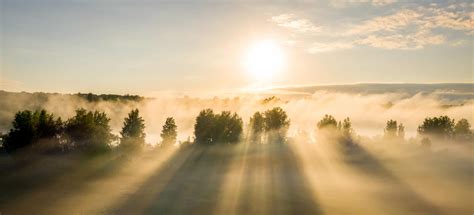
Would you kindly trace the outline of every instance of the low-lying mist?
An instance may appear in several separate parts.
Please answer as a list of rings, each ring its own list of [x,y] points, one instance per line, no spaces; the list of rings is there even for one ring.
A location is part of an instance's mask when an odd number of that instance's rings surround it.
[[[446,115],[457,120],[463,117],[473,123],[474,100],[471,93],[461,99],[458,95],[466,95],[465,92],[449,92],[453,97],[446,97],[447,92],[441,93],[437,91],[431,92],[407,93],[403,92],[393,93],[387,92],[379,93],[336,92],[324,90],[311,93],[284,93],[280,92],[276,93],[267,92],[261,93],[204,98],[194,97],[167,97],[144,98],[140,100],[96,101],[90,101],[82,97],[75,95],[51,94],[1,93],[0,105],[4,108],[0,109],[0,131],[7,132],[11,125],[11,121],[17,111],[27,109],[33,110],[43,108],[65,120],[74,115],[75,109],[82,108],[107,112],[114,133],[118,133],[123,124],[123,120],[132,109],[138,108],[145,121],[146,139],[148,143],[154,144],[160,141],[159,135],[161,128],[167,117],[174,117],[178,126],[178,140],[185,140],[193,137],[193,127],[195,119],[201,109],[211,108],[217,111],[227,110],[238,113],[243,119],[245,125],[253,113],[257,111],[262,111],[277,106],[282,107],[287,113],[291,121],[291,125],[288,133],[290,137],[302,131],[315,136],[316,123],[326,114],[332,115],[338,120],[350,117],[357,135],[372,137],[383,134],[383,130],[387,120],[392,119],[404,124],[407,138],[416,136],[416,130],[424,118],[433,116]]]
[[[238,113],[244,121],[244,131],[248,126],[249,118],[257,111],[265,111],[279,106],[287,113],[290,125],[286,140],[271,138],[272,129],[258,139],[246,136],[235,144],[185,144],[175,147],[160,145],[133,151],[118,147],[104,154],[88,155],[73,150],[68,153],[49,154],[35,153],[0,154],[0,213],[23,214],[65,214],[76,213],[93,214],[359,214],[470,214],[474,211],[472,205],[474,173],[473,143],[466,141],[458,141],[433,134],[429,139],[429,144],[424,144],[416,130],[426,117],[445,115],[457,120],[464,118],[473,123],[474,100],[472,94],[457,91],[405,92],[348,92],[321,90],[314,92],[280,91],[276,92],[244,93],[239,95],[212,97],[165,97],[122,99],[94,99],[81,95],[10,93],[0,91],[0,128],[4,133],[9,129],[15,112],[26,109],[33,110],[43,108],[64,120],[73,116],[77,108],[104,111],[110,119],[114,133],[118,134],[128,113],[137,107],[145,121],[146,142],[152,144],[160,142],[160,133],[166,117],[174,117],[178,128],[178,140],[192,139],[196,117],[202,109],[211,108],[217,113],[226,110]],[[327,113],[342,121],[349,116],[353,130],[331,124],[317,125]],[[403,139],[395,123],[395,136],[384,130],[390,118],[404,124],[406,135]]]

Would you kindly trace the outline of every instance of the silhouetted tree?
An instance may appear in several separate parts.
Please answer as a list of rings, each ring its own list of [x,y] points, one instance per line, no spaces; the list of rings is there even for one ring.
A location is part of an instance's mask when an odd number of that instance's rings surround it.
[[[277,142],[282,142],[285,140],[287,131],[290,125],[290,121],[286,113],[283,109],[279,107],[275,107],[275,108],[265,111],[264,116],[265,126],[265,130],[267,133],[270,142],[279,141]]]
[[[85,152],[92,153],[96,153],[108,151],[113,137],[109,123],[110,120],[104,112],[100,112],[96,111],[94,112],[83,109],[78,109],[75,116],[68,120],[65,127],[65,133],[68,140],[71,145],[75,148]]]
[[[209,144],[213,142],[213,132],[215,120],[216,117],[212,109],[205,109],[200,112],[196,119],[196,122],[194,126],[195,141],[198,143],[203,144]]]
[[[228,111],[223,111],[216,117],[217,121],[215,127],[215,135],[218,142],[227,143],[237,143],[240,138],[242,131],[243,124],[242,120],[236,113],[232,114]]]
[[[385,127],[384,131],[385,133],[385,137],[388,138],[395,138],[397,135],[398,125],[397,121],[393,120],[388,120]]]
[[[454,135],[456,140],[461,141],[468,141],[472,139],[472,135],[471,126],[467,119],[461,119],[455,124],[454,129]]]
[[[224,111],[219,114],[214,114],[211,109],[202,110],[196,119],[195,127],[195,141],[200,144],[223,143],[236,143],[240,138],[242,131],[242,119],[235,113],[233,114],[227,111]]]
[[[250,119],[250,127],[251,131],[250,136],[251,134],[251,139],[254,141],[260,142],[261,140],[262,133],[264,132],[265,126],[265,120],[263,115],[259,112],[255,112],[253,116]]]
[[[18,149],[28,147],[33,147],[37,149],[49,151],[50,150],[59,149],[60,145],[59,136],[62,129],[62,122],[60,118],[55,119],[53,114],[49,114],[44,110],[32,112],[28,110],[16,112],[12,125],[12,128],[9,133],[5,135],[3,142],[4,149],[8,152],[12,152]]]
[[[426,118],[424,121],[418,128],[418,133],[422,134],[423,135],[428,135],[446,138],[448,138],[452,137],[454,130],[454,120],[451,119],[447,116],[438,116],[440,117]]]
[[[403,139],[401,140],[405,139],[405,128],[403,124],[401,122],[398,127],[398,135],[397,133],[398,138]]]
[[[160,135],[162,139],[162,145],[164,146],[168,146],[172,145],[176,143],[177,133],[177,126],[173,117],[168,117],[165,122],[165,124],[164,124]]]
[[[333,116],[329,115],[326,114],[317,124],[318,129],[337,129],[338,127],[338,123],[337,122]],[[339,127],[343,127],[341,126],[343,125],[339,126]]]
[[[124,119],[124,121],[122,129],[120,133],[121,135],[120,146],[126,148],[133,149],[137,149],[144,146],[145,142],[145,135],[144,131],[145,127],[144,120],[143,118],[139,116],[139,111],[138,109],[134,109],[127,115],[129,116]]]
[[[347,137],[350,137],[353,133],[354,132],[352,126],[352,124],[349,117],[347,117],[347,118],[343,120],[342,126],[341,130],[342,128],[342,134]]]

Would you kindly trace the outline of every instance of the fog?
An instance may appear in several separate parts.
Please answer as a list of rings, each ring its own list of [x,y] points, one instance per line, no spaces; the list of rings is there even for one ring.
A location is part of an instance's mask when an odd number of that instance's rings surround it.
[[[312,93],[301,91],[278,90],[253,93],[246,93],[208,97],[196,97],[188,96],[176,97],[159,95],[155,97],[146,98],[140,101],[104,101],[90,102],[74,95],[46,94],[39,96],[33,94],[1,93],[0,105],[5,108],[0,109],[0,131],[6,132],[10,127],[14,115],[18,110],[43,108],[65,120],[74,115],[74,111],[79,108],[94,110],[105,111],[110,119],[113,130],[117,135],[121,128],[123,120],[132,109],[138,108],[145,120],[147,143],[154,144],[160,141],[159,134],[166,117],[174,117],[178,126],[178,140],[185,140],[192,137],[194,121],[200,110],[207,108],[211,108],[218,112],[224,110],[236,112],[242,117],[245,124],[254,112],[261,111],[277,106],[282,107],[287,113],[291,121],[289,136],[294,136],[297,132],[304,131],[315,137],[316,123],[326,114],[331,114],[338,120],[350,117],[357,134],[366,137],[372,137],[383,134],[383,130],[387,120],[392,119],[404,124],[407,138],[415,137],[418,125],[427,117],[446,115],[457,120],[463,118],[473,122],[474,99],[473,94],[456,88],[414,92],[407,92],[398,90],[394,93],[379,90],[374,93],[363,91],[349,91],[333,90],[330,88]]]
[[[473,143],[469,142],[460,143],[452,140],[432,137],[432,146],[422,146],[416,129],[426,117],[446,115],[457,120],[463,118],[473,122],[474,101],[470,93],[457,90],[435,90],[418,92],[390,91],[367,92],[331,90],[327,89],[311,92],[295,89],[280,89],[266,92],[249,92],[215,97],[171,96],[156,96],[140,100],[104,101],[91,102],[74,95],[13,93],[1,92],[0,126],[5,133],[9,128],[11,120],[17,110],[43,108],[65,119],[72,117],[77,108],[105,111],[110,118],[114,133],[118,134],[128,112],[137,107],[145,120],[146,142],[154,145],[160,141],[159,134],[166,117],[174,117],[178,126],[178,140],[193,139],[193,125],[200,110],[211,107],[216,112],[224,110],[236,111],[244,120],[244,130],[251,115],[256,111],[262,111],[278,106],[286,111],[291,122],[286,143],[257,144],[243,138],[238,144],[217,144],[210,146],[195,144],[181,146],[147,148],[137,152],[115,151],[91,157],[75,153],[54,155],[32,155],[24,156],[0,154],[0,213],[13,214],[207,214],[472,214],[474,210],[472,206],[474,173]],[[349,138],[334,130],[316,129],[316,124],[326,114],[332,114],[338,121],[350,116],[355,131]],[[406,139],[383,137],[385,124],[390,118],[405,125]]]

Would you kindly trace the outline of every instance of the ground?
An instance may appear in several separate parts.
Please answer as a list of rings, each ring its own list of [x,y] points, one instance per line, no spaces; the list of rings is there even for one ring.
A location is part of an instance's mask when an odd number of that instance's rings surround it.
[[[7,214],[472,214],[474,210],[472,206],[474,170],[472,156],[464,156],[459,152],[452,150],[437,152],[419,147],[395,146],[385,146],[322,144],[312,144],[294,142],[286,144],[258,144],[246,143],[208,147],[194,146],[154,150],[133,154],[115,152],[93,157],[66,155],[53,155],[31,158],[21,161],[14,157],[2,156],[1,171],[0,214]]]

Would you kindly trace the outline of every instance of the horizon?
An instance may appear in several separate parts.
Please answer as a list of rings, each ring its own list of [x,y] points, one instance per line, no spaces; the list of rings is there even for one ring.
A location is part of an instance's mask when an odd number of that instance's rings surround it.
[[[319,85],[336,85],[352,83],[437,83],[442,82],[473,83],[473,42],[474,24],[473,3],[469,1],[430,1],[408,2],[393,0],[371,0],[357,1],[335,0],[276,2],[272,4],[244,2],[230,0],[221,2],[207,1],[180,2],[148,1],[91,1],[20,1],[2,0],[0,4],[1,16],[1,36],[0,89],[11,91],[126,93],[145,95],[163,92],[208,94],[214,92],[230,92],[286,86]]]
[[[115,92],[108,93],[88,91],[78,92],[71,91],[69,92],[47,91],[12,91],[0,89],[0,91],[11,93],[39,93],[72,95],[77,94],[90,94],[88,93],[99,95],[118,95],[122,96],[127,95],[138,96],[146,98],[153,98],[159,96],[178,96],[201,97],[216,97],[222,96],[227,94],[235,96],[242,95],[256,95],[261,94],[274,95],[278,95],[285,92],[294,92],[290,90],[306,89],[304,88],[326,87],[359,86],[363,87],[366,86],[380,86],[385,85],[390,86],[390,85],[394,86],[399,85],[399,86],[408,85],[415,86],[413,85],[424,86],[449,85],[471,85],[474,87],[474,82],[432,82],[428,83],[416,82],[411,83],[393,82],[363,82],[359,83],[330,84],[299,85],[292,85],[272,86],[262,89],[240,89],[233,91],[224,92],[218,93],[213,94],[212,92],[200,93],[193,93],[181,91],[166,91],[156,92],[144,94],[120,93],[113,93]],[[473,88],[471,93],[474,93],[474,88]],[[307,93],[312,94],[312,91]],[[279,91],[283,89],[283,92]]]

